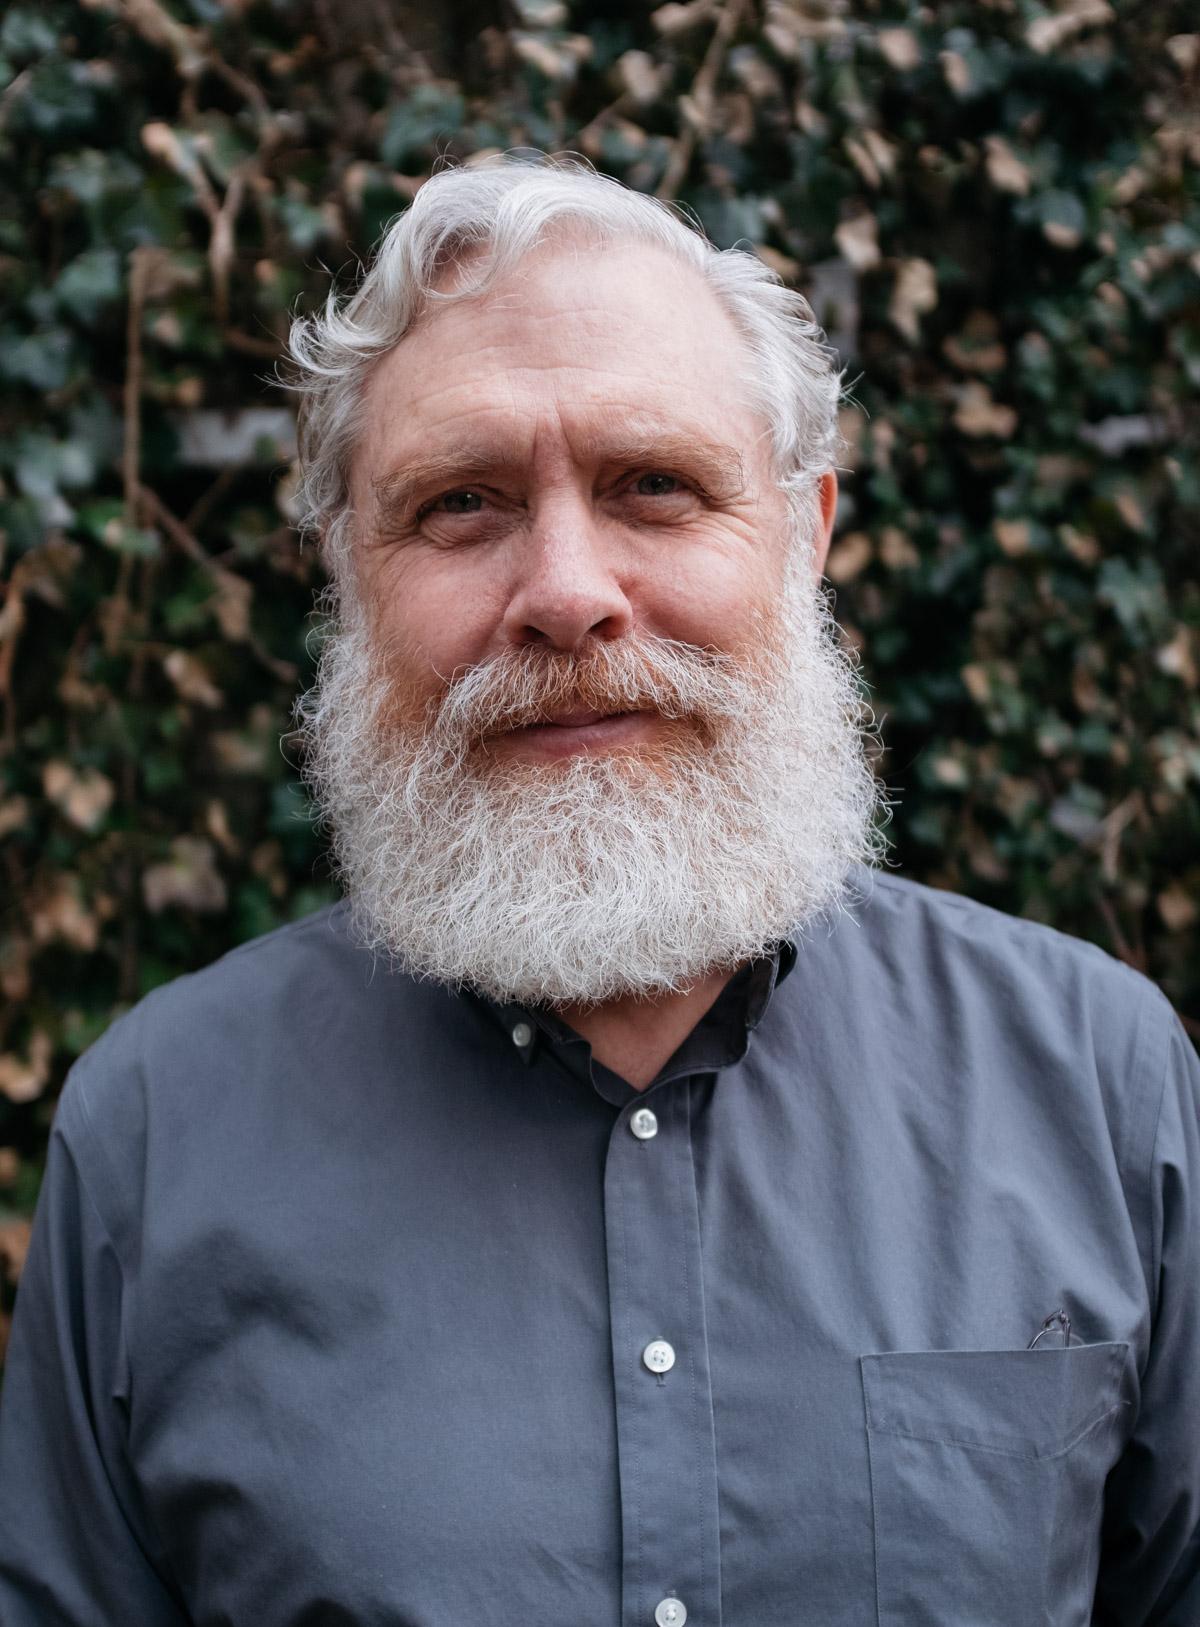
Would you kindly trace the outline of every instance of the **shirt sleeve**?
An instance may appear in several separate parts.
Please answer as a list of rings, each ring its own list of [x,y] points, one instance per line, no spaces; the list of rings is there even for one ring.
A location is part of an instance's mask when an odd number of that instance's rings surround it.
[[[68,1082],[56,1120],[30,1246],[19,1289],[0,1405],[0,1619],[6,1627],[111,1627],[118,1622],[147,1627],[179,1627],[189,1620],[168,1581],[165,1560],[148,1527],[127,1455],[125,1426],[128,1379],[123,1337],[128,1285],[114,1243],[89,1190],[71,1134],[82,1110]]]
[[[1200,1620],[1200,1062],[1178,1019],[1170,1013],[1171,1030],[1150,1175],[1154,1309],[1150,1349],[1142,1379],[1138,1419],[1132,1438],[1107,1484],[1103,1550],[1095,1604],[1094,1627],[1194,1627]]]

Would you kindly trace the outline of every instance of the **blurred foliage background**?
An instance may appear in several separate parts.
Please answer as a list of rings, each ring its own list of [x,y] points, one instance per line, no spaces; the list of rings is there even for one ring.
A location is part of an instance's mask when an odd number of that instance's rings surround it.
[[[1200,1035],[1200,587],[1196,567],[1200,506],[1200,35],[1188,0],[956,0],[935,6],[864,0],[442,0],[432,7],[391,0],[43,0],[7,6],[0,27],[0,1254],[10,1308],[57,1089],[73,1057],[148,988],[325,901],[332,892],[283,736],[296,688],[308,677],[318,563],[294,535],[292,401],[271,380],[290,315],[342,282],[436,163],[524,145],[577,151],[637,188],[686,201],[719,244],[748,243],[811,298],[854,382],[843,425],[850,450],[830,577],[885,729],[896,858],[904,872],[1092,939],[1155,978]]]

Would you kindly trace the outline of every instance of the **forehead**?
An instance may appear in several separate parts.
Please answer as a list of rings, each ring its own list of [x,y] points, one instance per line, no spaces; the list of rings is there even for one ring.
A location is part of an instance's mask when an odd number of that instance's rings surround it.
[[[724,441],[751,462],[768,441],[765,425],[746,400],[747,347],[700,273],[664,251],[639,245],[591,245],[570,241],[541,248],[478,297],[470,297],[435,308],[376,368],[366,387],[365,426],[355,462],[355,484],[431,451],[452,451],[457,439],[492,440],[515,457],[534,455],[540,446],[570,451],[601,447],[607,434],[654,423],[666,433]]]

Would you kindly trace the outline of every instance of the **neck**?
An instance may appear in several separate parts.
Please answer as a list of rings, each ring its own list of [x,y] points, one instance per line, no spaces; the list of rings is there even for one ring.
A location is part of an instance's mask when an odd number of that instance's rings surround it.
[[[630,996],[590,1007],[568,1005],[557,1007],[557,1014],[591,1045],[593,1056],[640,1091],[648,1086],[668,1059],[709,1010],[733,976],[734,969],[709,973],[684,991],[651,996]]]

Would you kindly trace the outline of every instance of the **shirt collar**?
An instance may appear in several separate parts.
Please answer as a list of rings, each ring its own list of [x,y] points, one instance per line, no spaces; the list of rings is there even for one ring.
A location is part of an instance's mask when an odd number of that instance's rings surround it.
[[[791,974],[798,954],[795,940],[786,938],[741,969],[645,1090],[640,1091],[592,1057],[590,1044],[548,1008],[477,997],[526,1065],[532,1065],[544,1049],[575,1077],[590,1084],[607,1100],[618,1107],[685,1076],[718,1071],[740,1060],[747,1052],[751,1035],[764,1016],[777,986]]]

